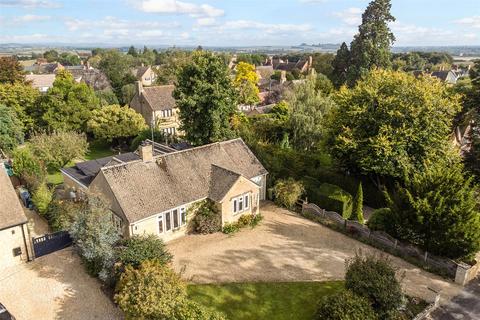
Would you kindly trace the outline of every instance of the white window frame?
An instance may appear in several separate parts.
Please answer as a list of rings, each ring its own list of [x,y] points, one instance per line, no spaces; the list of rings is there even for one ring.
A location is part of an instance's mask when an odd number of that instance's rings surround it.
[[[249,210],[250,209],[251,201],[251,192],[249,192],[235,197],[231,199],[232,205],[232,211],[233,215],[236,215],[244,212]]]
[[[186,207],[184,206],[180,206],[164,212],[158,215],[157,220],[158,221],[162,221],[163,231],[162,233],[159,232],[159,234],[163,234],[165,233],[172,232],[176,230],[180,229],[187,224],[187,218]],[[170,228],[168,231],[167,228],[167,215],[170,222]],[[175,216],[176,216],[178,225],[175,228],[174,220],[175,222]],[[176,210],[176,215],[174,213]]]

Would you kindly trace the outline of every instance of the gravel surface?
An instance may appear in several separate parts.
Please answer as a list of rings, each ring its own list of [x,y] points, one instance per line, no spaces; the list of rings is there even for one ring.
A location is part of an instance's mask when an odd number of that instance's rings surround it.
[[[176,271],[181,272],[184,279],[197,283],[217,283],[255,281],[319,281],[344,279],[345,270],[345,259],[354,255],[356,251],[383,253],[378,250],[288,211],[277,207],[269,202],[264,202],[260,208],[265,220],[255,229],[246,228],[234,235],[226,235],[219,233],[208,235],[191,235],[169,242],[168,246],[174,256],[174,267]],[[399,277],[405,276],[402,283],[407,293],[431,301],[434,296],[430,288],[441,292],[443,301],[452,297],[460,291],[460,287],[449,281],[420,269],[396,257],[389,256],[394,265],[398,268]]]
[[[32,262],[23,264],[4,270],[0,274],[0,302],[19,320],[51,320],[55,319],[64,320],[88,320],[95,319],[110,320],[123,318],[120,312],[101,290],[99,281],[87,274],[77,254],[73,253],[71,247],[39,258]]]

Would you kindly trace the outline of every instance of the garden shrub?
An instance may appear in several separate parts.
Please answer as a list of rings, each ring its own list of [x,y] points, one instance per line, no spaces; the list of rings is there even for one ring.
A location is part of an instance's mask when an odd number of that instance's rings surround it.
[[[252,221],[253,221],[254,215],[250,214],[245,214],[238,218],[238,220],[237,223],[240,228],[245,227],[251,225]]]
[[[350,290],[355,294],[368,299],[371,303],[373,308],[382,318],[390,312],[395,311],[400,307],[403,301],[403,296],[400,283],[395,276],[395,271],[386,258],[378,258],[372,255],[364,256],[360,254],[355,254],[357,255],[347,261],[345,281],[345,287]]]
[[[118,254],[119,260],[123,265],[130,265],[135,268],[139,267],[141,263],[147,260],[153,260],[158,262],[162,265],[168,264],[172,260],[172,256],[168,251],[162,239],[152,234],[146,235],[136,235],[130,238],[123,240],[120,245]]]
[[[42,162],[37,159],[29,147],[19,147],[14,150],[12,154],[13,170],[15,174],[19,177],[24,180],[30,190],[34,190],[40,182],[45,180],[46,174],[46,170]]]
[[[226,234],[232,234],[238,232],[240,228],[238,224],[236,223],[225,223],[223,227],[222,232]]]
[[[376,315],[369,302],[366,298],[358,296],[347,290],[336,294],[323,297],[318,304],[317,311],[314,317],[314,320],[373,320],[377,319]]]
[[[275,203],[281,206],[283,206],[289,209],[292,209],[303,193],[305,189],[302,182],[294,180],[293,178],[289,178],[285,180],[278,180],[275,184],[273,188],[275,196]]]
[[[187,295],[186,286],[177,274],[167,267],[162,265],[156,261],[144,261],[137,269],[132,266],[127,266],[125,271],[121,276],[116,289],[115,301],[124,313],[127,319],[176,319],[176,314],[185,304],[187,300]]]
[[[68,230],[73,222],[74,218],[75,212],[78,212],[80,204],[70,201],[65,201],[54,199],[49,205],[46,213],[46,217],[49,222],[50,226],[54,232]]]
[[[46,182],[42,182],[37,186],[32,195],[32,202],[36,208],[39,213],[39,214],[44,215],[46,214],[49,206],[53,198],[53,189],[49,188]]]
[[[367,226],[373,231],[383,231],[387,232],[389,229],[389,225],[391,222],[391,210],[388,208],[382,208],[374,210],[374,211],[367,222]]]
[[[353,206],[353,200],[350,194],[339,187],[331,184],[323,183],[316,190],[312,190],[309,194],[310,196],[309,201],[316,204],[322,208],[327,210],[336,212],[342,215],[344,219],[348,219],[351,217]]]
[[[193,228],[196,233],[204,234],[208,234],[218,232],[222,230],[222,226],[221,215],[216,205],[213,201],[207,199],[202,201],[190,209],[196,213],[193,219]]]
[[[252,228],[257,226],[263,219],[263,214],[262,216],[259,212],[258,214],[254,215],[252,221],[251,219],[250,225]]]

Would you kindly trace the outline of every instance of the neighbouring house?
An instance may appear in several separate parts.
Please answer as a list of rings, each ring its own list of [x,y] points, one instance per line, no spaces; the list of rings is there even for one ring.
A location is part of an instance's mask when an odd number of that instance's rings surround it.
[[[55,80],[56,74],[27,74],[26,76],[26,80],[30,82],[32,87],[37,89],[41,92],[44,93],[46,92],[52,87]]]
[[[123,161],[117,156],[109,160],[105,159],[85,170],[93,172],[87,180],[72,178],[70,170],[74,172],[81,167],[89,167],[78,163],[74,169],[68,168],[62,170],[68,188],[71,183],[75,189],[82,188],[91,192],[103,194],[110,202],[112,213],[112,219],[120,233],[126,237],[142,234],[155,234],[167,241],[185,235],[189,230],[189,224],[193,217],[192,206],[206,199],[213,201],[221,214],[222,224],[234,222],[244,214],[257,214],[259,209],[259,201],[265,199],[267,171],[241,139],[234,139],[179,151],[158,152],[158,144],[144,143],[134,155],[127,156]]]
[[[156,79],[156,75],[152,68],[149,66],[143,66],[142,64],[142,66],[134,68],[131,71],[132,75],[136,78],[137,81],[141,81],[142,85],[145,86],[151,86],[155,83]]]
[[[28,244],[28,239],[27,218],[23,210],[22,206],[9,177],[7,174],[4,164],[0,162],[0,270],[13,266],[30,260],[31,254]]]
[[[61,64],[57,62],[49,63],[44,63],[43,60],[38,59],[36,63],[30,66],[28,66],[24,67],[24,71],[27,73],[40,74],[52,74],[64,69],[65,67]]]
[[[265,66],[257,66],[256,68],[256,72],[259,77],[259,84],[258,82],[259,87],[266,86],[270,85],[271,79],[271,78],[274,74],[274,70],[272,65],[267,65]]]
[[[173,96],[174,85],[166,85],[146,87],[143,86],[142,82],[138,81],[136,83],[136,93],[131,102],[130,103],[130,107],[135,110],[143,116],[147,124],[156,126],[160,130],[168,135],[177,135],[180,124],[175,100]]]
[[[298,70],[301,73],[306,74],[312,72],[313,68],[313,59],[311,55],[307,58],[303,58],[297,61],[289,61],[287,58],[286,60],[269,58],[266,63],[266,65],[271,65],[274,70],[278,70],[282,71],[291,72],[294,70]]]
[[[112,90],[111,84],[108,78],[101,70],[91,67],[88,62],[84,65],[65,67],[73,76],[77,83],[84,83],[86,84],[96,91],[108,90]]]
[[[448,84],[456,84],[458,79],[458,78],[457,74],[453,71],[452,70],[448,71],[444,70],[445,71],[436,71],[431,73],[431,76],[439,79],[443,82],[447,83]]]

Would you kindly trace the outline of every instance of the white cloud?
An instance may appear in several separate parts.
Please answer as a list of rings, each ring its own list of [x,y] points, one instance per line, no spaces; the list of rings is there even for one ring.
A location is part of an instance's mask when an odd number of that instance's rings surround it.
[[[412,24],[407,24],[397,21],[390,24],[392,31],[396,37],[397,41],[396,42],[397,45],[444,45],[446,44],[455,45],[473,44],[478,37],[475,33],[465,33],[458,31],[440,28],[435,28],[419,26]]]
[[[43,0],[0,0],[0,6],[11,7],[37,8],[57,8],[61,7],[60,3],[56,2],[57,1]]]
[[[98,29],[109,29],[126,30],[130,29],[134,30],[145,29],[171,29],[179,27],[179,23],[175,22],[169,23],[163,22],[135,20],[125,20],[110,16],[107,16],[102,19],[98,20],[88,20],[68,18],[65,21],[66,26],[70,31]]]
[[[352,7],[345,10],[338,12],[334,13],[334,17],[335,16],[339,18],[346,24],[350,26],[357,26],[361,24],[362,20],[362,16],[363,10],[359,8],[353,7]]]
[[[15,22],[21,23],[38,22],[47,21],[51,19],[51,17],[49,16],[45,16],[28,14],[22,16],[16,17],[12,20]]]
[[[152,13],[175,14],[186,14],[196,18],[203,17],[218,17],[224,15],[224,10],[216,8],[210,5],[206,4],[202,4],[200,5],[192,3],[182,1],[172,0],[141,0],[132,2],[136,8],[144,12]]]
[[[197,25],[200,26],[204,27],[207,26],[212,26],[216,25],[216,22],[215,18],[205,17],[207,18],[201,18],[197,19]]]
[[[455,23],[467,26],[467,27],[476,28],[480,28],[480,16],[470,16],[472,17],[467,17],[457,20],[454,21]]]

